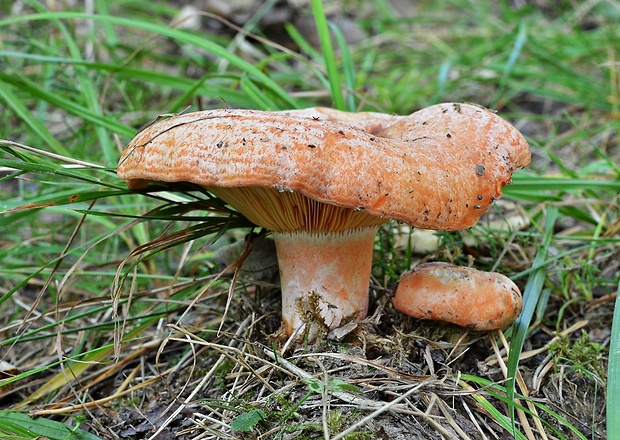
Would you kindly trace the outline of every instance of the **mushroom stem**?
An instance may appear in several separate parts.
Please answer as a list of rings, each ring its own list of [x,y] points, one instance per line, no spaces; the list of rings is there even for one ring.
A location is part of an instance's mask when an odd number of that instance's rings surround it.
[[[279,264],[282,289],[282,311],[284,328],[289,335],[305,323],[312,321],[329,329],[337,328],[349,319],[364,319],[368,314],[368,295],[374,240],[378,227],[370,226],[336,233],[320,232],[273,232]]]

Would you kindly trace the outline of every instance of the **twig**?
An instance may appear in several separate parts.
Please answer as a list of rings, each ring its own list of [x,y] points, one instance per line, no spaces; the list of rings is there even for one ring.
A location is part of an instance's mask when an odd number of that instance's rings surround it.
[[[225,361],[226,357],[223,353],[207,373],[191,392],[185,400],[187,402],[191,401],[203,388],[208,382],[220,366]],[[186,404],[178,406],[173,412],[162,424],[155,433],[148,438],[148,440],[156,440],[164,429],[165,430],[184,409]],[[250,320],[250,315],[239,325],[239,327],[235,333],[235,336],[239,336],[246,328]],[[231,343],[235,342],[234,338]]]
[[[411,409],[410,405],[403,405],[399,403],[426,386],[433,385],[438,381],[435,379],[428,378],[392,401],[388,403],[380,402],[364,399],[345,391],[332,391],[331,394],[335,397],[347,403],[355,405],[358,409],[366,409],[373,410],[373,412],[360,420],[346,430],[331,438],[331,440],[340,440],[360,427],[381,414],[387,411],[402,413],[419,417],[423,419],[444,436],[449,436],[449,433],[428,415],[416,409]],[[276,353],[272,350],[264,348],[265,354],[295,375],[305,381],[308,381],[315,378],[310,374],[296,366]]]
[[[349,434],[354,432],[360,427],[381,414],[389,410],[393,410],[400,406],[399,403],[418,391],[423,387],[424,383],[420,383],[401,396],[386,404],[379,404],[380,406],[377,410],[371,413],[367,416],[361,419],[346,430],[341,432],[336,436],[330,440],[341,440]],[[417,415],[423,418],[437,429],[437,425],[430,417],[425,415],[423,412],[419,411]]]
[[[521,353],[519,357],[520,361],[531,358],[548,350],[551,345],[559,340],[580,329],[588,324],[589,320],[581,320],[564,330],[547,342],[545,346],[536,349]],[[484,364],[488,366],[498,364],[500,360],[506,361],[505,353],[508,351],[503,349],[499,352],[504,355],[504,357],[495,355],[486,359]]]
[[[376,410],[377,409],[383,408],[384,404],[366,399],[361,398],[350,393],[342,391],[335,391],[331,394],[343,401],[354,405],[359,408]],[[309,381],[316,378],[312,375],[280,356],[276,356],[273,350],[268,349],[264,349],[265,354],[291,372],[296,376],[306,381]],[[405,406],[399,405],[394,407],[394,409],[405,410]],[[392,405],[395,401],[390,402]]]
[[[530,393],[520,372],[517,369],[515,379],[525,399],[526,404],[533,416],[533,420],[539,434],[543,440],[548,440],[547,436],[538,414],[536,408],[528,397]],[[528,438],[535,440],[536,438],[529,423],[526,415],[524,411],[520,409],[517,409],[522,424]],[[499,348],[494,337],[490,338],[494,350],[498,358],[499,363],[505,378],[507,378],[507,368],[499,353]],[[509,345],[502,331],[498,330],[498,334],[506,350],[509,350]],[[520,399],[516,399],[517,403],[520,403]]]

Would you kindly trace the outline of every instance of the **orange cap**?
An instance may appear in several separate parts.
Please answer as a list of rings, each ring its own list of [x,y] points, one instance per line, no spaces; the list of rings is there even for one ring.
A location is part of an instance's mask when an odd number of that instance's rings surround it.
[[[269,112],[245,110],[211,110],[180,115],[153,124],[138,134],[125,149],[118,166],[118,174],[132,188],[143,186],[145,181],[190,182],[209,188],[225,200],[238,197],[229,188],[260,188],[270,211],[278,207],[278,194],[297,193],[316,201],[386,219],[393,219],[421,228],[439,230],[457,230],[471,227],[502,193],[502,187],[509,182],[515,169],[526,166],[530,161],[530,152],[526,141],[514,127],[490,111],[476,105],[448,103],[435,105],[405,117],[373,113],[354,114],[321,108],[282,112]],[[262,226],[276,230],[296,229],[279,220],[261,224],[262,214],[255,213],[249,203],[257,194],[249,194],[232,204],[251,220]]]
[[[400,278],[393,301],[395,309],[416,319],[428,319],[444,321],[477,330],[492,330],[506,327],[514,322],[520,313],[522,306],[521,293],[516,285],[507,277],[498,273],[480,271],[474,268],[462,267],[440,262],[432,262],[419,265]]]

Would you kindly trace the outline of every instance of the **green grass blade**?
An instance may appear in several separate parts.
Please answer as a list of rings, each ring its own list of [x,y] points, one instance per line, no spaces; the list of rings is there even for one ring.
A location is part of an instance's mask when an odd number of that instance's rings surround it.
[[[508,380],[506,386],[506,393],[509,400],[509,407],[511,419],[513,423],[513,430],[517,428],[514,426],[515,408],[514,404],[516,377],[519,362],[519,358],[525,341],[530,324],[540,298],[546,274],[547,255],[553,236],[555,223],[558,217],[559,210],[553,206],[549,206],[547,210],[544,239],[539,248],[533,263],[533,272],[528,279],[524,290],[523,301],[523,308],[521,314],[517,319],[513,327],[513,335],[510,342],[510,347],[507,367],[508,371]]]
[[[97,15],[95,16],[77,12],[57,12],[55,13],[43,13],[14,17],[0,21],[0,28],[11,25],[31,21],[62,20],[92,20],[104,23],[108,23],[131,28],[135,28],[167,37],[178,42],[191,45],[209,52],[216,56],[224,59],[268,88],[281,100],[280,107],[294,108],[298,107],[296,100],[289,96],[287,92],[274,80],[270,76],[258,69],[251,63],[228,51],[223,47],[196,34],[183,30],[171,28],[164,25],[120,17]]]
[[[122,195],[130,194],[131,192],[127,190],[122,190],[102,191],[96,187],[92,187],[77,191],[75,189],[57,192],[51,194],[29,199],[28,203],[18,202],[8,202],[0,201],[0,214],[5,214],[30,209],[44,208],[52,206],[67,205],[113,197],[118,197]],[[10,222],[11,217],[5,217],[0,223]]]
[[[513,184],[506,187],[506,192],[517,191],[570,191],[580,191],[584,190],[620,192],[620,180],[611,179],[566,178],[562,177],[534,176],[528,175],[524,173],[515,173]]]
[[[99,437],[82,430],[76,427],[71,427],[65,424],[55,421],[42,418],[32,418],[25,413],[0,410],[0,434],[2,438],[7,440],[14,439],[23,439],[46,438],[50,440],[100,440]]]
[[[355,95],[356,83],[355,66],[349,50],[348,44],[343,33],[337,26],[330,22],[329,25],[339,47],[343,62],[343,68],[344,80],[347,88],[346,103],[346,109],[351,112],[356,112]]]
[[[513,438],[520,440],[527,440],[527,437],[519,431],[514,430],[514,424],[511,424],[499,410],[488,400],[483,396],[474,394],[473,397],[480,405],[483,409],[487,411],[492,417],[494,421],[501,425],[506,431],[512,432]]]
[[[87,121],[92,122],[94,127],[99,127],[124,136],[130,137],[135,134],[135,130],[124,125],[111,118],[105,117],[98,111],[94,111],[90,108],[81,105],[72,100],[64,98],[60,95],[49,91],[22,75],[15,73],[7,74],[0,71],[0,81],[10,84],[28,94],[65,110],[82,118]],[[63,149],[60,152],[58,147],[55,147],[55,151],[60,154],[64,154]],[[110,160],[107,156],[105,160]],[[116,160],[115,156],[112,162]]]
[[[98,116],[103,116],[101,107],[99,101],[98,94],[86,68],[78,67],[75,72],[79,85],[79,89],[90,113],[94,114]],[[117,156],[117,152],[109,134],[105,128],[100,125],[95,125],[94,129],[100,144],[102,151],[107,162],[111,163],[115,161]],[[64,41],[71,55],[75,59],[82,59],[82,51],[71,33],[67,28],[64,23],[52,15],[49,20],[60,30],[64,37]],[[37,10],[47,14],[48,10],[37,2],[33,1],[29,3]],[[94,36],[90,35],[86,37],[92,40]]]
[[[459,378],[466,382],[472,382],[484,387],[484,391],[493,397],[509,405],[512,404],[517,408],[532,417],[537,418],[546,426],[550,428],[561,439],[567,439],[553,424],[548,422],[546,418],[535,413],[527,406],[521,403],[517,403],[512,399],[506,398],[506,389],[502,386],[495,383],[487,379],[468,374],[463,374]],[[550,408],[543,402],[534,401],[520,394],[515,393],[518,398],[522,401],[529,400],[537,409],[548,414],[555,422],[571,431],[575,436],[581,440],[586,440],[585,436],[563,416]],[[495,411],[488,409],[493,415],[495,420],[508,431],[512,430],[514,425],[511,424],[509,419],[507,418],[495,408]],[[471,395],[486,408],[487,406],[494,407],[484,396],[476,394]],[[523,433],[517,431],[517,437]]]
[[[0,100],[3,100],[7,106],[11,108],[22,121],[32,130],[34,135],[40,139],[53,151],[59,154],[68,156],[69,152],[47,129],[41,121],[37,119],[18,97],[7,83],[0,78]]]
[[[449,60],[445,60],[441,65],[438,72],[437,77],[437,82],[436,91],[430,103],[437,103],[441,102],[445,92],[446,86],[452,66],[452,62]]]
[[[108,344],[67,358],[66,369],[71,371],[71,376],[78,377],[86,371],[98,363],[107,360],[114,352],[115,348],[113,344]],[[68,377],[67,371],[61,371],[48,380],[32,394],[27,397],[21,402],[20,406],[36,401],[53,392],[67,383]],[[127,343],[132,340],[138,338],[143,337],[143,331],[152,325],[158,318],[154,317],[145,320],[126,334],[122,335],[122,342]]]
[[[575,69],[573,65],[565,61],[566,57],[552,49],[563,43],[559,41],[554,44],[547,40],[538,38],[531,34],[527,46],[528,54],[535,58],[537,62],[529,64],[537,66],[536,70],[532,70],[525,72],[519,72],[519,76],[523,77],[525,81],[517,85],[521,90],[567,103],[578,103],[589,107],[610,109],[610,104],[604,99],[600,98],[607,93],[606,84],[591,80],[592,77],[582,73],[579,69]],[[584,50],[588,50],[588,45],[582,42]],[[561,84],[563,88],[557,89],[556,84]],[[515,77],[518,72],[515,68]],[[539,68],[544,65],[544,69]],[[531,80],[536,77],[536,81]]]
[[[267,111],[277,110],[277,105],[258,88],[251,79],[244,75],[241,80],[241,89],[245,95],[251,98],[254,102],[255,106],[263,110],[269,110]]]
[[[524,22],[520,23],[518,32],[507,62],[503,70],[501,79],[500,79],[498,96],[494,101],[493,107],[496,107],[502,99],[503,94],[509,78],[515,67],[517,61],[522,51],[527,39],[527,26]]]
[[[121,65],[97,62],[87,62],[83,60],[66,57],[46,56],[42,55],[0,50],[0,57],[12,59],[24,59],[39,62],[43,64],[81,65],[86,67],[90,70],[115,75],[115,77],[129,80],[138,80],[150,83],[155,86],[168,87],[185,92],[177,100],[180,104],[172,105],[170,113],[183,108],[191,97],[196,95],[220,98],[225,102],[248,108],[252,107],[253,101],[241,92],[231,87],[232,83],[237,82],[238,78],[231,75],[221,74],[207,74],[197,80],[163,72]],[[20,84],[19,80],[12,75],[3,73],[3,79],[13,84]],[[100,116],[93,116],[93,122],[97,122],[98,118],[106,119]],[[40,97],[48,97],[39,91]],[[118,130],[114,126],[107,128]],[[60,104],[54,103],[62,108],[65,108]]]
[[[331,40],[331,36],[326,16],[324,10],[322,0],[312,0],[311,4],[320,44],[323,53],[323,57],[330,85],[330,91],[333,102],[333,107],[340,110],[346,110],[346,106],[341,86],[340,76]]]
[[[611,339],[609,351],[609,355],[607,393],[607,416],[606,421],[608,440],[620,440],[620,296],[616,296],[612,325]],[[620,292],[620,281],[619,283],[616,292]]]
[[[113,26],[109,23],[104,23],[103,28],[103,32],[105,36],[105,41],[107,46],[111,47],[115,47],[119,45],[120,39]],[[97,15],[110,15],[109,10],[110,2],[106,0],[95,0],[95,8]]]
[[[313,46],[302,34],[294,25],[290,23],[285,23],[285,29],[289,36],[298,47],[301,53],[305,53],[309,57],[314,60],[319,60],[321,57],[320,53]]]
[[[93,176],[93,168],[66,168],[60,165],[49,162],[39,162],[33,163],[10,160],[0,159],[0,166],[4,166],[20,170],[25,172],[29,172],[67,177],[85,182],[92,183],[96,185],[105,186],[121,190],[126,189],[120,184],[114,184],[108,183],[98,178]],[[99,169],[96,171],[110,171],[105,169]]]

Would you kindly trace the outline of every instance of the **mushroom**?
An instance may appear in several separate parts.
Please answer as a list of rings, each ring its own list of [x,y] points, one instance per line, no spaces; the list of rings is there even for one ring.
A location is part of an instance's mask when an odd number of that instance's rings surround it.
[[[395,309],[405,314],[418,319],[428,319],[444,321],[477,330],[491,330],[504,328],[512,324],[521,312],[522,304],[521,292],[511,279],[501,274],[493,272],[485,272],[469,267],[461,267],[441,262],[422,263],[402,276],[396,289],[396,293],[392,301]]]
[[[274,112],[243,110],[209,110],[175,116],[155,123],[142,131],[128,144],[119,162],[117,175],[127,181],[129,189],[142,189],[149,181],[190,182],[202,186],[233,207],[255,224],[273,231],[281,276],[283,325],[288,335],[312,320],[329,329],[367,316],[369,283],[375,234],[379,226],[392,219],[423,228],[448,231],[471,227],[502,193],[502,187],[510,182],[513,171],[528,164],[531,157],[527,143],[516,129],[491,111],[475,105],[447,103],[431,106],[405,117],[375,113],[349,113],[323,108]]]

